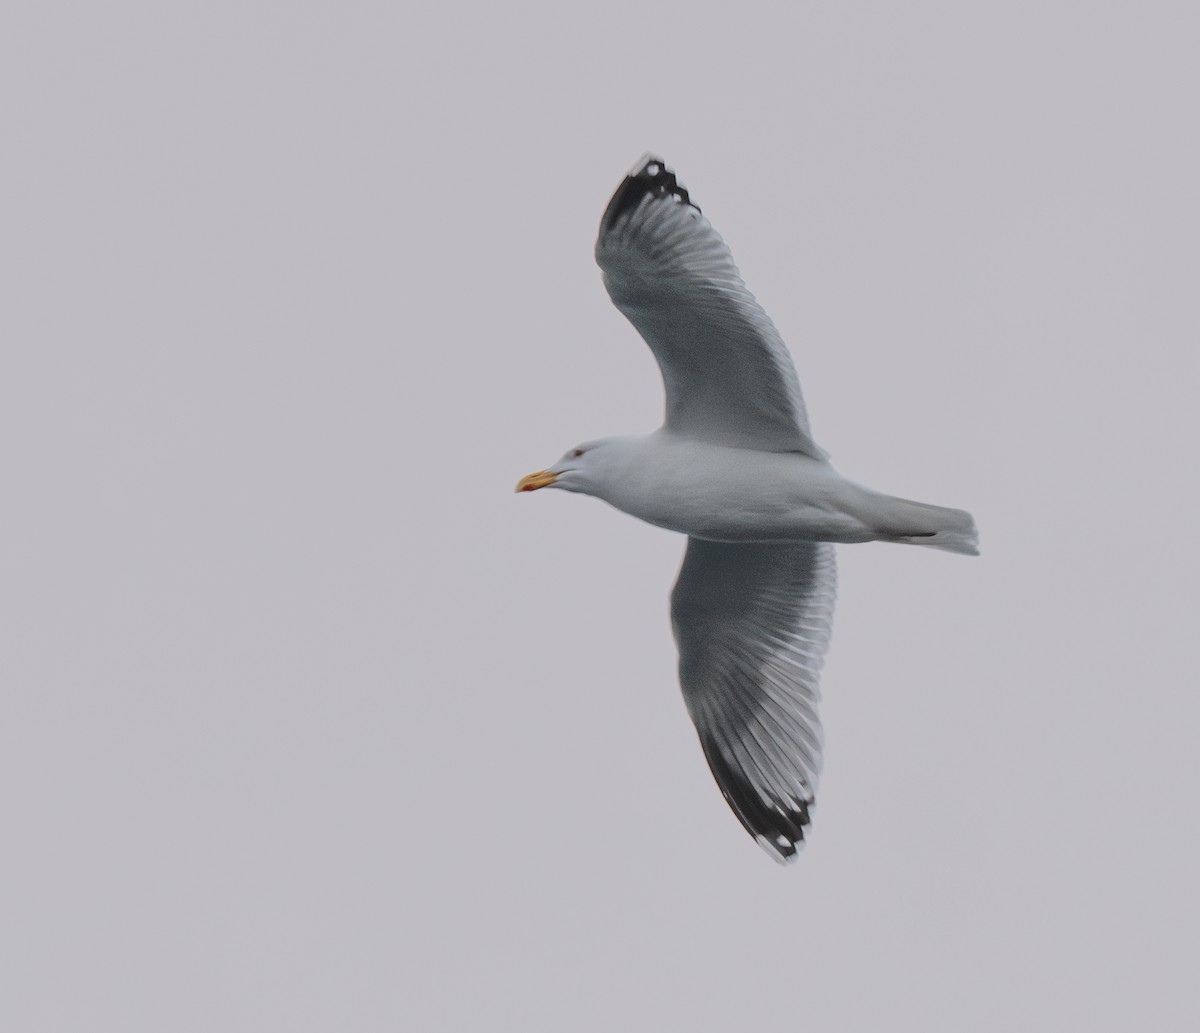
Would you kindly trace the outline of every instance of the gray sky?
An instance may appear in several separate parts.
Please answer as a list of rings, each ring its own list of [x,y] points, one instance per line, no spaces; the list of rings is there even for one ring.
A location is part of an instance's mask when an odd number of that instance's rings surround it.
[[[5,481],[0,540],[0,802],[5,842],[0,883],[0,1027],[14,1031],[637,1030],[1190,1030],[1197,1027],[1196,614],[1195,454],[1200,216],[1194,4],[915,3],[488,5],[182,3],[22,4],[5,13],[0,72],[6,154],[0,200],[0,467]],[[880,545],[840,548],[841,595],[825,683],[826,766],[810,844],[796,866],[780,870],[746,837],[710,779],[677,690],[666,603],[683,541],[565,492],[514,497],[512,483],[583,438],[654,427],[662,392],[650,354],[606,298],[590,254],[601,209],[626,168],[647,148],[664,154],[720,231],[793,350],[818,439],[844,473],[879,489],[974,511],[983,536],[980,560]]]

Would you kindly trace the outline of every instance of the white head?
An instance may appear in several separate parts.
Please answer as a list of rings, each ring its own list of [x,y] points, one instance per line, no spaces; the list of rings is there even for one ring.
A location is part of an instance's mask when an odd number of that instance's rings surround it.
[[[553,465],[521,478],[516,487],[516,492],[525,492],[550,487],[601,497],[605,496],[605,487],[619,477],[629,454],[629,443],[634,439],[626,437],[612,437],[585,442],[569,450]]]

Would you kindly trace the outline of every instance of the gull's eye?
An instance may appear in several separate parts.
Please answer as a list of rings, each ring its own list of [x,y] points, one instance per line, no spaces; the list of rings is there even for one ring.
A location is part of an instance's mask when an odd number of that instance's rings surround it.
[[[579,457],[584,454],[584,450],[578,448],[573,450],[572,457]]]

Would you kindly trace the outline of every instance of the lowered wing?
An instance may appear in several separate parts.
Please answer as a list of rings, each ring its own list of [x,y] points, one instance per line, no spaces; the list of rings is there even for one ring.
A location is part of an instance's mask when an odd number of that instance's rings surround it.
[[[820,671],[829,642],[836,591],[835,549],[830,543],[770,544],[719,543],[689,537],[685,558],[672,595],[672,623],[678,647],[680,684],[709,766],[727,802],[750,834],[781,864],[792,859],[802,843],[821,768],[822,734],[817,712]]]

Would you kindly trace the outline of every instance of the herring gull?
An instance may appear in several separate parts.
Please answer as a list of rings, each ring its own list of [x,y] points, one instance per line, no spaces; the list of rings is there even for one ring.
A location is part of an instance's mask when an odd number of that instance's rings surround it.
[[[793,860],[809,826],[822,760],[822,732],[817,712],[819,677],[829,640],[837,584],[833,543],[888,541],[977,555],[977,533],[970,513],[884,495],[843,478],[813,439],[796,372],[787,349],[768,316],[745,287],[728,248],[673,173],[658,156],[645,155],[618,186],[601,220],[595,255],[610,297],[649,345],[660,367],[666,395],[666,422],[654,433],[603,438],[579,444],[551,466],[519,480],[517,492],[553,487],[598,497],[625,513],[689,537],[671,600],[671,619],[679,654],[679,681],[704,754],[725,800],[752,837],[781,864]]]

